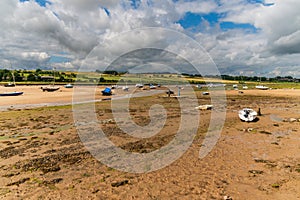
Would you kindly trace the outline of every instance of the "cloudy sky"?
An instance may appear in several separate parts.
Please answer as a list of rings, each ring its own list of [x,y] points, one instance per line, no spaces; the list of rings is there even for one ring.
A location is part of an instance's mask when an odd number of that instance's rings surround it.
[[[291,75],[300,78],[300,0],[295,0],[157,0],[4,0],[0,0],[0,68],[10,68],[10,63],[14,69],[56,68],[62,70],[77,70],[97,50],[97,61],[93,63],[98,66],[108,64],[118,56],[142,47],[159,47],[160,51],[164,49],[182,49],[182,44],[186,42],[182,38],[170,37],[169,32],[160,30],[159,28],[167,29],[187,36],[198,43],[214,62],[222,74],[247,75],[279,76]],[[179,55],[186,59],[185,55],[189,55],[188,59],[197,59],[202,56],[192,49],[185,48]],[[161,31],[141,31],[139,36],[136,31],[148,27],[156,28]],[[162,61],[167,59],[162,56]]]

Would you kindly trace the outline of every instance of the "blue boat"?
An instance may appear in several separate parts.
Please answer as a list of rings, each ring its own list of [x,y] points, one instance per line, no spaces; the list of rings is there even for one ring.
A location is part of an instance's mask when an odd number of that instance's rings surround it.
[[[102,95],[107,96],[113,95],[112,94],[111,88],[107,88],[109,87],[105,88],[102,92],[101,90],[102,94]]]
[[[0,96],[18,96],[23,94],[23,92],[6,92],[4,93],[0,93]]]

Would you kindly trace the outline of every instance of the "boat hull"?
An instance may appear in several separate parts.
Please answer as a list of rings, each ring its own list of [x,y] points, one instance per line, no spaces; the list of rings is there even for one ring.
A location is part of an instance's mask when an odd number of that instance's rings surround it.
[[[23,92],[9,92],[5,93],[0,93],[0,96],[18,96],[23,94]]]
[[[252,109],[246,108],[244,109],[239,111],[238,116],[239,114],[239,118],[243,121],[248,122],[254,121],[257,117],[257,112]]]
[[[13,84],[5,84],[4,87],[15,87],[15,85]]]
[[[110,88],[106,88],[102,91],[101,91],[103,96],[108,96],[112,95],[112,92]]]
[[[256,89],[263,90],[268,90],[270,88],[266,86],[256,86]]]
[[[60,87],[41,87],[41,88],[43,92],[47,91],[48,92],[52,92],[56,91],[60,89]]]
[[[73,88],[73,85],[69,84],[63,86],[66,88]]]

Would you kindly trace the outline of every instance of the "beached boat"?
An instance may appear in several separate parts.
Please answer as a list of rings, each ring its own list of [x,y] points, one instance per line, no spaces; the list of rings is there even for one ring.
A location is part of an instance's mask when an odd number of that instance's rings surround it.
[[[152,84],[150,84],[149,88],[152,89],[156,89],[156,86]]]
[[[5,93],[0,93],[0,96],[18,96],[23,94],[23,92],[3,92]]]
[[[173,92],[175,91],[173,91],[169,89],[170,90],[166,91],[166,94],[170,95],[175,93]]]
[[[200,110],[212,110],[213,109],[213,105],[201,105],[196,107],[195,108],[195,109]]]
[[[6,84],[4,84],[4,87],[15,87],[16,86],[14,73],[12,71],[11,74],[13,79],[13,83],[10,82]]]
[[[60,87],[56,86],[55,85],[55,67],[53,70],[53,81],[52,85],[46,86],[42,86],[41,88],[43,92],[47,91],[48,92],[52,92],[56,91],[60,89]]]
[[[60,87],[56,86],[43,86],[45,87],[41,87],[41,88],[43,92],[47,91],[48,92],[52,92],[56,91],[60,89]]]
[[[108,87],[106,88],[102,91],[101,90],[102,94],[102,95],[107,96],[113,95],[112,94],[111,88]]]
[[[240,110],[238,114],[239,118],[243,121],[250,122],[255,120],[257,116],[257,112],[252,109],[248,108],[243,108],[245,109]]]
[[[124,91],[129,91],[129,87],[127,86],[123,86],[122,89]]]
[[[64,85],[65,88],[73,88],[73,85],[69,83],[69,84]]]
[[[138,84],[140,83],[136,84],[135,88],[136,87],[139,88],[143,88],[143,84]]]
[[[4,87],[15,87],[15,84],[10,82],[6,84],[4,84]]]
[[[268,90],[269,88],[269,87],[262,85],[258,85],[254,88],[262,90]]]

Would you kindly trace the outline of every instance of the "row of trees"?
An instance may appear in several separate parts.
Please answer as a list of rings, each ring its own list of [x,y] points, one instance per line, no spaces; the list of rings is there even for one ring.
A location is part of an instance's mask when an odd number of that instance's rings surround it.
[[[229,80],[242,82],[246,81],[250,81],[254,82],[258,81],[265,82],[299,82],[300,80],[300,79],[294,78],[291,76],[279,76],[268,78],[269,77],[251,76],[236,76],[226,75],[216,76],[210,75],[212,76],[207,76],[205,77],[212,78],[216,78],[224,80]],[[191,78],[199,77],[203,77],[200,75],[194,75],[182,74]]]
[[[40,82],[52,80],[55,76],[55,80],[59,82],[74,82],[76,78],[76,74],[72,72],[70,73],[48,70],[43,70],[39,69],[33,70],[16,70],[12,71],[5,69],[0,69],[0,82],[3,82],[7,81],[12,82],[14,77],[16,82],[20,82],[25,81],[33,82],[37,81]],[[300,80],[292,77],[293,76],[278,76],[271,78],[255,76],[252,77],[248,76],[240,76],[222,75],[220,76],[210,76],[208,77],[221,79],[226,80],[232,80],[242,82],[246,81],[279,82],[299,82]],[[96,78],[89,78],[83,76],[83,82],[97,82],[97,81],[110,83],[111,82],[116,82],[116,80],[108,79],[101,77],[100,79]],[[105,71],[103,72],[97,71],[95,72],[107,74],[113,76],[121,76],[126,72],[118,72],[113,70],[111,71]],[[200,78],[203,76],[199,75],[181,74],[183,76],[191,78]],[[159,74],[153,74],[153,77],[162,77],[165,75]],[[201,82],[194,80],[193,79],[192,83],[198,84]]]
[[[225,75],[221,75],[221,78],[224,80],[228,80],[243,81],[258,81],[267,82],[265,81],[272,82],[299,82],[299,79],[294,78],[291,76],[282,76],[284,77],[278,76],[270,78],[264,77],[255,76],[251,77],[247,76],[235,76]]]
[[[0,82],[3,81],[8,81],[12,82],[14,77],[16,82],[28,81],[32,82],[39,81],[39,82],[44,81],[49,81],[49,79],[53,79],[54,76],[56,80],[60,82],[72,82],[76,78],[76,74],[74,73],[68,73],[56,71],[51,71],[38,69],[34,71],[24,70],[16,70],[12,71],[5,69],[0,69]],[[48,79],[43,77],[47,77],[48,75]]]

